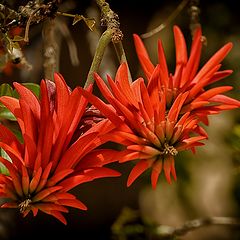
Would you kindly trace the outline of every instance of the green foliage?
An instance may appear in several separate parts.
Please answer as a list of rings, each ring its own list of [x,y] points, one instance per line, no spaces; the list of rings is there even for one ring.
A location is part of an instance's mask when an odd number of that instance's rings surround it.
[[[3,119],[14,121],[16,120],[16,119],[12,113],[1,103],[0,104],[0,120]],[[0,96],[13,96],[13,88],[8,84],[4,83],[0,85]]]
[[[8,96],[16,98],[19,98],[19,95],[16,90],[12,90],[14,89],[8,84],[4,83],[0,85],[0,97],[3,96]],[[0,102],[0,120],[4,120],[3,119],[12,121],[16,121],[16,119],[12,113],[2,104]],[[39,98],[40,92],[40,87],[38,84],[32,83],[22,83],[23,85],[29,89]]]
[[[1,163],[0,164],[0,173],[5,175],[9,175],[9,172],[8,169],[5,167],[6,166]],[[0,151],[1,158],[2,157],[7,160],[11,162],[12,161],[8,154],[1,148]]]

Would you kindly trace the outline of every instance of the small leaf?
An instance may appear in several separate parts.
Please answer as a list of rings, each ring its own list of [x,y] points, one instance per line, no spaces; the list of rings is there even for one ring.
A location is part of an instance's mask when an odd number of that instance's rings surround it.
[[[13,88],[9,85],[10,84],[4,83],[0,85],[0,96],[13,96]]]
[[[12,162],[12,160],[8,154],[4,151],[5,150],[1,148],[0,153],[2,157],[10,162]]]
[[[73,21],[72,25],[76,25],[75,24],[83,19],[83,16],[81,15],[76,14],[73,20]]]
[[[6,165],[3,165],[0,161],[0,173],[4,175],[9,175],[9,171],[8,170],[5,166]]]
[[[12,48],[15,49],[13,48],[17,49],[21,49],[19,43],[17,42],[11,42]]]
[[[24,39],[24,38],[18,35],[15,35],[13,39],[12,40],[13,42],[17,42],[25,40]]]
[[[4,164],[0,163],[0,173],[5,175],[9,175],[9,171],[8,170],[5,166]],[[0,156],[1,156],[5,159],[11,162],[12,162],[12,161],[8,154],[1,148],[0,149]]]
[[[96,22],[93,18],[87,18],[83,17],[83,19],[85,23],[91,31],[94,31],[94,29]]]

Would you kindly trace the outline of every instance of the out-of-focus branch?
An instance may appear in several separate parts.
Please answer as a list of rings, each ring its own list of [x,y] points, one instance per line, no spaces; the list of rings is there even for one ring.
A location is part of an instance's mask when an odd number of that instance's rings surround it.
[[[47,20],[44,22],[43,29],[43,33],[42,31],[43,37],[43,61],[44,75],[45,79],[53,80],[53,75],[54,71],[58,71],[59,65],[58,67],[59,63],[58,57],[59,57],[58,51],[59,52],[58,44],[56,38],[56,34],[55,29],[56,31],[56,25],[55,20]]]
[[[141,38],[145,39],[143,38],[148,38],[154,35],[162,30],[176,18],[178,14],[182,11],[189,1],[190,0],[182,0],[181,2],[173,12],[169,16],[164,22],[157,27],[150,31],[146,33],[140,35],[141,37]]]
[[[188,12],[190,17],[190,21],[189,26],[191,33],[193,39],[195,31],[198,27],[201,27],[200,18],[199,16],[201,11],[200,12],[199,3],[201,1],[197,0],[190,0],[189,5]],[[206,47],[207,44],[207,38],[204,36],[202,36],[201,40]]]
[[[240,226],[240,219],[228,217],[207,217],[209,218],[197,219],[189,221],[188,221],[178,228],[167,226],[162,225],[156,228],[155,232],[154,230],[155,235],[159,236],[159,240],[160,239],[164,237],[174,237],[186,235],[188,232],[196,230],[200,228],[208,226],[215,225],[224,226],[222,225],[229,226]]]
[[[140,213],[134,210],[126,208],[122,212],[115,222],[112,227],[112,231],[114,239],[122,240],[123,239],[125,240],[132,236],[135,236],[139,234],[145,236],[152,237],[153,239],[166,240],[170,240],[183,236],[192,231],[205,227],[214,225],[221,226],[229,226],[233,227],[235,226],[239,228],[240,224],[240,218],[224,217],[209,217],[200,219],[196,219],[185,222],[181,227],[175,227],[167,225],[161,225],[157,226],[153,225],[145,225],[141,220]]]

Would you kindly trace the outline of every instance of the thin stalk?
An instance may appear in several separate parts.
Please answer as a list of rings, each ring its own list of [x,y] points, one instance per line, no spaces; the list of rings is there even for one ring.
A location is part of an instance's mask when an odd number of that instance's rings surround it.
[[[89,71],[86,82],[84,86],[85,89],[91,84],[94,82],[94,73],[97,72],[100,66],[105,50],[107,46],[111,41],[112,35],[112,29],[107,29],[102,35],[99,40],[97,48],[95,52],[95,54]]]

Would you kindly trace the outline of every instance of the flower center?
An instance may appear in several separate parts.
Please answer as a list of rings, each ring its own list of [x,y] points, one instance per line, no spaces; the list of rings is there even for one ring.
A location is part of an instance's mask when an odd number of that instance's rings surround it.
[[[32,201],[30,198],[28,198],[26,199],[18,205],[20,212],[21,213],[23,213],[30,208],[30,205]]]
[[[174,147],[169,145],[168,143],[164,143],[164,147],[163,154],[167,155],[168,154],[173,155],[171,156],[175,156],[179,153],[178,152]]]

